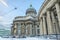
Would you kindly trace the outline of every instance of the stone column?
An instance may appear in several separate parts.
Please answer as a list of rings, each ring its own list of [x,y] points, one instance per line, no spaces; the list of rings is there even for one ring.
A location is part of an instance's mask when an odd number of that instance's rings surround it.
[[[24,22],[25,32],[25,37],[26,35],[26,24]]]
[[[24,37],[25,35],[25,27],[24,22],[22,26],[23,28],[22,27],[23,35]]]
[[[60,28],[60,7],[59,3],[56,3],[55,5],[58,17],[59,25]]]
[[[20,31],[21,35],[20,36],[22,35],[22,25],[21,25],[20,29],[21,31]],[[21,23],[22,24],[22,23]]]
[[[32,36],[32,24],[30,24],[30,36]]]
[[[44,35],[48,34],[46,32],[46,26],[45,19],[45,15],[43,15],[43,28],[44,32],[43,30],[44,34]]]
[[[25,33],[23,32],[25,31],[24,28],[24,23],[22,23],[21,26],[21,36],[23,37]]]
[[[39,30],[40,28],[40,22],[39,24]],[[40,35],[40,34],[39,33],[39,35]]]
[[[36,29],[35,25],[36,23],[34,21],[34,37],[36,34]]]
[[[24,23],[25,29],[25,37],[26,35],[26,23]]]
[[[13,27],[15,26],[12,26],[11,29],[11,35],[13,35]]]
[[[20,37],[21,33],[21,23],[19,23],[18,31],[19,30],[18,32]]]
[[[26,35],[29,36],[30,36],[30,25],[28,23],[26,26]]]
[[[43,26],[42,17],[40,20],[40,35],[43,35]]]
[[[52,26],[53,30],[52,30],[54,35],[55,33],[56,35],[56,27],[55,29],[56,25],[55,27],[56,23],[55,18],[53,11],[51,11],[52,22]]]
[[[15,22],[14,29],[14,35],[16,38],[17,32],[17,26]]]
[[[51,11],[47,10],[47,22],[48,30],[48,34],[53,34],[52,25],[51,23],[50,12]]]
[[[37,24],[35,25],[36,29],[36,35],[38,35],[37,32]]]
[[[26,37],[27,35],[27,24],[25,24],[26,28]]]

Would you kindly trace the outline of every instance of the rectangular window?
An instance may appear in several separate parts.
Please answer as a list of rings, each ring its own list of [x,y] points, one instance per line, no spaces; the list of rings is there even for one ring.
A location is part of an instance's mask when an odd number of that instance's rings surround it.
[[[32,29],[32,34],[34,34],[34,29]]]
[[[40,29],[37,29],[37,34],[40,34]]]

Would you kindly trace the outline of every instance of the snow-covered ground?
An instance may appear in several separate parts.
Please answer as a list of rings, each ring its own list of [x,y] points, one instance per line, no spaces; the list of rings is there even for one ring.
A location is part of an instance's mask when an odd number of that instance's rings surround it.
[[[45,38],[39,38],[33,37],[29,37],[27,38],[0,38],[0,40],[55,40],[57,39],[53,39]]]

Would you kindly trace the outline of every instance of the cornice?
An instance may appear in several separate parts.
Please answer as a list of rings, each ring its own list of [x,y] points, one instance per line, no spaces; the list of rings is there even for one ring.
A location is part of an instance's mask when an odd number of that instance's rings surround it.
[[[44,8],[51,0],[45,0],[41,6],[41,7],[38,13],[39,13],[39,16],[41,12]]]

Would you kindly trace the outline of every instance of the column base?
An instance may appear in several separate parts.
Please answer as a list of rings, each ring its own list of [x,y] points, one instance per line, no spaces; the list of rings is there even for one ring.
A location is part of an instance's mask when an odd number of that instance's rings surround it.
[[[38,37],[47,39],[49,38],[50,39],[59,39],[60,40],[60,34],[56,34],[52,35],[51,34],[47,35],[42,35]]]

